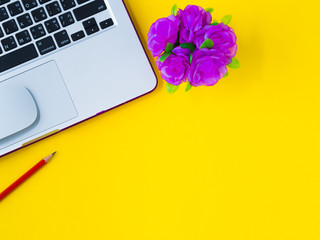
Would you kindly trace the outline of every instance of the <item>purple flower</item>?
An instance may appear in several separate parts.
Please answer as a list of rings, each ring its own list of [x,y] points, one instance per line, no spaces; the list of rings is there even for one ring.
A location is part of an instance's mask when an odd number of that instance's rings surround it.
[[[175,44],[178,38],[179,26],[180,21],[179,20],[179,16],[174,16],[172,15],[167,18],[162,18],[153,23],[149,31],[147,45],[149,49],[153,54],[154,57],[161,55],[164,50],[166,49],[167,45],[167,43],[170,43]]]
[[[188,79],[191,85],[195,87],[201,86],[203,85],[208,86],[212,86],[216,84],[222,77],[224,77],[227,72],[226,64],[228,60],[224,53],[216,49],[200,49],[202,50],[197,50],[193,53],[193,57],[191,67],[188,74]]]
[[[236,43],[237,39],[233,29],[228,26],[222,23],[219,24],[215,26],[213,25],[206,26],[197,32],[196,33],[194,39],[194,44],[199,48],[206,39],[211,39],[214,43],[214,49],[218,49],[219,50],[225,54],[225,56],[229,58],[228,61],[230,64],[230,59],[234,57],[235,57],[237,50],[237,45]]]
[[[180,43],[192,43],[194,37],[194,33],[199,30],[204,26],[210,24],[212,21],[212,17],[210,13],[205,11],[204,9],[198,6],[193,5],[189,5],[183,10],[179,10],[180,19],[181,23],[180,34]]]
[[[157,64],[157,65],[161,73],[162,78],[172,85],[178,85],[182,83],[184,81],[186,81],[188,74],[190,66],[190,57],[191,53],[189,49],[184,49],[180,47],[176,47],[172,52],[172,53],[164,62],[160,62],[158,57]]]

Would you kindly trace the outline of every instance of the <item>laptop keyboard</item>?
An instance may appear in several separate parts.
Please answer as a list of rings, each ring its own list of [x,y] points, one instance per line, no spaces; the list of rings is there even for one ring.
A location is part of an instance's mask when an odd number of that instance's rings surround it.
[[[105,14],[105,19],[97,18],[98,13],[108,10],[104,0],[23,0],[19,1],[5,0],[0,0],[0,73],[27,62],[58,50],[80,40],[114,25],[112,18]],[[72,25],[77,25],[79,28],[72,28]]]

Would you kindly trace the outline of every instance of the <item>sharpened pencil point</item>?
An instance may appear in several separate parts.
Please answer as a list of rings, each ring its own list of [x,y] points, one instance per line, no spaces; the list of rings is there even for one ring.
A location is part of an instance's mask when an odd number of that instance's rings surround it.
[[[54,153],[48,156],[43,159],[44,160],[47,162],[51,160],[56,153],[55,151]]]

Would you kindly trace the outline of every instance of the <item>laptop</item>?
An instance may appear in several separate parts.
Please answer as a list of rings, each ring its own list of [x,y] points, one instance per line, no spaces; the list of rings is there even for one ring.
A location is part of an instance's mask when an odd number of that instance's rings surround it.
[[[120,0],[0,0],[0,157],[20,148],[31,144],[60,131],[153,91],[157,84],[157,79],[131,21],[124,2]]]

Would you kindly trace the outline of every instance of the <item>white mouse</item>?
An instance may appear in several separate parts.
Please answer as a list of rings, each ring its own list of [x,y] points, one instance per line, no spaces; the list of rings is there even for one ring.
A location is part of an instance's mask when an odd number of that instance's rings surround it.
[[[12,135],[25,129],[29,127],[36,121],[38,113],[36,104],[31,94],[26,88],[18,86],[9,86],[11,85],[3,86],[0,85],[0,140]]]

